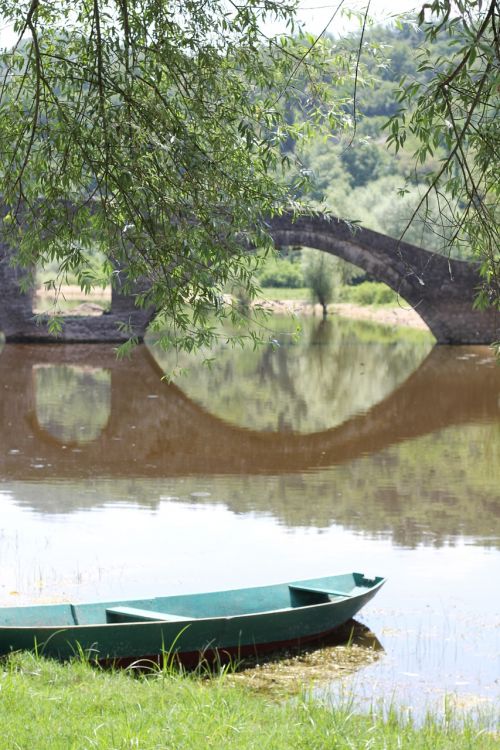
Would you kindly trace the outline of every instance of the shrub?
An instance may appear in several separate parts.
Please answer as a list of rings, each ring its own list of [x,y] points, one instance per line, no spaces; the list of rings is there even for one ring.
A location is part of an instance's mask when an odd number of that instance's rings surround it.
[[[272,259],[267,262],[263,269],[259,274],[258,278],[259,282],[262,287],[293,288],[299,288],[304,286],[304,279],[300,265],[283,259]]]
[[[379,304],[395,304],[398,298],[397,293],[383,283],[366,281],[356,286],[351,288],[349,298],[351,301],[362,305]]]
[[[338,279],[338,273],[339,267],[336,259],[323,252],[309,248],[303,254],[303,272],[305,281],[310,290],[312,299],[314,303],[318,302],[322,306],[323,312],[323,317],[326,317],[328,304],[332,301],[335,286]]]

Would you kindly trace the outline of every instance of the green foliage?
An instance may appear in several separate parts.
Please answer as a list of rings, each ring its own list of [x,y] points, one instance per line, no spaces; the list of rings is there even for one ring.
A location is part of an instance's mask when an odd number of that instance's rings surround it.
[[[440,150],[432,157],[428,155],[424,163],[415,168],[410,154],[400,150],[396,155],[388,151],[383,128],[387,121],[386,114],[397,112],[396,90],[402,75],[418,76],[423,83],[427,78],[427,72],[418,72],[417,52],[424,35],[409,24],[404,24],[399,27],[374,27],[366,31],[366,48],[362,52],[362,59],[369,73],[370,85],[362,86],[357,93],[357,112],[356,135],[347,141],[333,135],[329,140],[314,138],[301,151],[301,157],[312,178],[313,186],[311,196],[320,206],[339,216],[360,221],[368,227],[398,238],[406,231],[405,237],[408,241],[435,251],[462,257],[467,257],[467,247],[449,249],[449,241],[453,229],[449,227],[447,212],[447,195],[431,197],[421,210],[414,212],[426,190],[425,176],[439,164]],[[409,134],[408,144],[417,147],[417,138]],[[435,47],[444,53],[448,45],[435,43]],[[354,35],[349,41],[354,48],[359,41]]]
[[[291,288],[300,288],[304,286],[304,278],[300,264],[291,262],[287,260],[278,258],[271,258],[263,267],[258,276],[258,281],[262,287]]]
[[[337,259],[323,252],[312,249],[305,249],[303,252],[303,270],[304,280],[310,289],[313,302],[321,304],[324,318],[327,313],[327,307],[333,298],[335,282],[339,280],[338,271],[339,267]]]
[[[399,110],[388,123],[389,141],[397,152],[406,147],[410,134],[418,141],[413,156],[415,165],[423,164],[438,151],[442,154],[441,160],[429,173],[425,190],[415,210],[427,212],[427,199],[433,194],[438,197],[446,195],[446,220],[452,229],[448,245],[470,245],[481,262],[486,289],[478,298],[480,306],[493,302],[500,310],[500,234],[499,229],[500,207],[500,160],[498,147],[500,136],[500,67],[499,62],[500,32],[498,24],[500,9],[499,0],[467,2],[463,0],[436,0],[432,4],[423,6],[418,19],[425,38],[418,51],[418,77],[409,76],[402,79],[398,94]],[[438,48],[436,53],[433,43],[447,41],[445,52]]]
[[[223,0],[162,3],[152,0],[139,3],[114,0],[109,3],[62,0],[57,4],[26,0],[0,0],[0,12],[5,22],[13,23],[20,37],[16,47],[1,54],[0,131],[2,193],[8,209],[1,224],[2,239],[16,247],[18,261],[27,267],[55,262],[62,278],[71,273],[85,291],[100,281],[89,271],[89,253],[100,252],[105,259],[103,274],[124,291],[135,291],[138,305],[153,306],[160,311],[160,323],[170,320],[171,343],[190,350],[215,336],[209,316],[239,318],[238,310],[224,303],[223,290],[237,284],[252,298],[255,294],[254,272],[260,261],[246,251],[250,245],[270,248],[265,219],[285,207],[292,207],[307,178],[285,148],[290,139],[304,138],[312,128],[326,126],[328,131],[342,129],[348,118],[343,108],[329,95],[331,85],[344,80],[349,60],[329,42],[305,35],[267,39],[260,30],[265,20],[285,20],[293,32],[293,2],[247,0],[229,8]],[[301,112],[301,122],[286,118],[286,106]]]
[[[36,277],[35,282],[38,287],[42,286],[48,290],[56,290],[61,284],[66,285],[79,285],[81,280],[78,275],[69,270],[63,275],[60,274],[59,264],[57,260],[53,260],[36,269]],[[86,277],[90,280],[92,288],[103,288],[110,283],[110,278],[106,273],[108,269],[105,257],[97,253],[90,251],[85,259],[86,271],[85,269]]]
[[[406,241],[429,250],[464,259],[472,259],[472,251],[468,246],[450,247],[449,242],[454,230],[448,219],[446,211],[449,199],[446,195],[430,195],[423,206],[418,207],[422,197],[425,193],[426,188],[424,184],[410,185],[401,196],[400,192],[405,181],[396,175],[392,175],[380,178],[339,197],[332,191],[327,191],[324,202],[329,206],[336,203],[342,205],[343,215],[372,229],[396,238],[403,236]]]
[[[394,170],[394,165],[388,153],[373,142],[361,142],[348,148],[342,150],[340,156],[341,161],[350,176],[351,187],[356,188],[378,179],[386,174],[391,174]]]
[[[356,286],[349,287],[348,294],[348,300],[361,305],[395,305],[398,301],[398,297],[396,293],[386,285],[381,283],[366,281]],[[346,296],[341,299],[346,299]]]
[[[360,86],[357,92],[357,136],[347,143],[336,137],[309,144],[303,158],[315,181],[312,197],[336,215],[359,221],[369,227],[446,255],[467,259],[477,256],[483,259],[487,291],[479,294],[478,305],[485,304],[496,295],[495,286],[500,258],[498,251],[498,166],[496,161],[498,136],[498,97],[494,96],[497,66],[488,67],[488,58],[496,56],[494,43],[482,61],[471,47],[480,31],[494,39],[496,32],[492,29],[491,2],[482,12],[483,30],[478,17],[467,13],[466,4],[458,5],[459,15],[438,25],[436,13],[449,6],[444,2],[435,4],[427,11],[435,21],[418,27],[412,22],[368,29],[365,36],[367,47],[362,53],[362,59],[371,76],[371,85]],[[447,75],[454,75],[454,59],[459,51],[466,58],[468,48],[472,53],[457,74],[461,85],[469,75],[469,85],[450,102],[456,120],[455,132],[444,101],[438,106],[430,103],[439,93]],[[467,123],[467,96],[472,96],[474,83],[488,69],[487,96],[483,106],[478,102],[462,144],[457,139],[459,122]],[[383,130],[387,114],[392,116],[388,140],[399,147],[391,156],[387,151]],[[412,114],[415,107],[421,107],[420,122]],[[351,46],[359,45],[359,36],[352,36]]]
[[[349,191],[350,187],[351,177],[341,159],[338,145],[334,139],[313,138],[304,146],[300,150],[300,156],[304,165],[311,177],[311,183],[308,187],[308,194],[311,199],[321,202],[326,192],[331,186],[335,186],[336,191],[341,194]]]
[[[363,51],[363,59],[372,77],[358,93],[358,106],[361,117],[360,128],[364,134],[363,121],[379,117],[384,122],[398,111],[399,107],[395,94],[395,88],[403,77],[417,78],[423,81],[428,79],[428,72],[418,71],[418,50],[424,39],[424,32],[415,25],[414,18],[399,19],[395,24],[380,25],[368,28],[365,35],[366,46]],[[437,54],[446,55],[450,51],[446,41],[434,40],[433,46]],[[358,43],[355,36],[352,44]]]

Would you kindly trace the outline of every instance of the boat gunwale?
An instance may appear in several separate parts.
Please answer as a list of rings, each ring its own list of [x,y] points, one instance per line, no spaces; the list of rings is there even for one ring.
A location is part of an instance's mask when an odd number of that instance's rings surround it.
[[[181,626],[180,631],[192,624],[198,622],[211,622],[224,621],[277,614],[303,611],[341,605],[347,601],[352,602],[378,590],[387,581],[383,576],[365,591],[352,594],[346,593],[345,597],[327,601],[270,610],[265,610],[236,614],[207,617],[187,617],[183,622],[162,620],[118,622],[80,623],[44,625],[31,624],[27,625],[4,625],[0,623],[0,631],[27,631],[32,630],[61,632],[71,630],[82,630],[92,628],[113,628],[145,626]],[[70,601],[52,604],[38,605],[19,605],[19,607],[0,607],[0,615],[2,609],[26,609],[36,607],[71,606]],[[95,606],[111,607],[123,603],[123,599],[113,602],[84,602],[75,604],[76,607]],[[220,594],[255,590],[266,588],[261,586],[216,591],[202,592],[208,594]],[[300,582],[295,581],[290,583],[270,584],[274,587],[293,585]],[[178,595],[192,598],[197,593]],[[130,604],[134,601],[145,601],[143,600],[125,600]],[[167,597],[152,597],[156,598],[169,598]]]

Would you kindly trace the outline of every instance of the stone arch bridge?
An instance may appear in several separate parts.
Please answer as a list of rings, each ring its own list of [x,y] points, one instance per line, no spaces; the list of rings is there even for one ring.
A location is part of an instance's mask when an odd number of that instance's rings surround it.
[[[500,314],[493,309],[482,311],[474,310],[474,296],[481,281],[476,264],[453,260],[367,229],[354,229],[344,221],[326,216],[303,216],[295,220],[289,215],[272,218],[269,227],[276,246],[297,245],[315,248],[337,256],[363,269],[375,280],[385,282],[402,297],[402,304],[408,303],[417,311],[433,333],[438,343],[459,344],[489,343],[500,338]],[[131,331],[141,340],[149,322],[155,314],[154,309],[142,310],[135,307],[133,296],[122,295],[119,289],[113,290],[110,314],[99,316],[66,316],[62,334],[56,338],[48,332],[43,320],[36,320],[33,311],[33,291],[21,293],[19,286],[19,270],[11,265],[9,249],[0,244],[0,328],[8,341],[117,342],[127,340]]]

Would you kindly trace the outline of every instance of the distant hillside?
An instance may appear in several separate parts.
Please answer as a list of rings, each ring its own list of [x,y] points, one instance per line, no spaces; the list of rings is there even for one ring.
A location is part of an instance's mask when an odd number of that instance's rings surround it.
[[[423,35],[413,27],[406,25],[401,28],[387,27],[375,27],[366,33],[361,54],[355,110],[356,124],[350,135],[339,137],[339,133],[332,133],[331,139],[317,138],[300,151],[305,169],[312,174],[312,189],[308,195],[315,204],[341,217],[360,222],[365,226],[397,238],[403,235],[407,241],[438,252],[449,252],[446,243],[450,233],[445,195],[440,201],[434,197],[430,206],[433,218],[432,224],[413,213],[425,189],[425,175],[444,153],[438,146],[433,158],[415,170],[412,155],[412,142],[408,143],[408,150],[396,155],[387,149],[385,125],[389,117],[398,110],[397,87],[402,78],[419,79],[426,74],[417,73],[417,58],[419,45],[423,42]],[[359,38],[353,35],[342,41],[354,56],[359,46]],[[353,80],[351,77],[344,87],[335,89],[333,95],[341,97],[352,93]],[[448,42],[441,42],[432,47],[432,55],[439,57],[448,50]],[[471,257],[463,249],[456,257]]]

